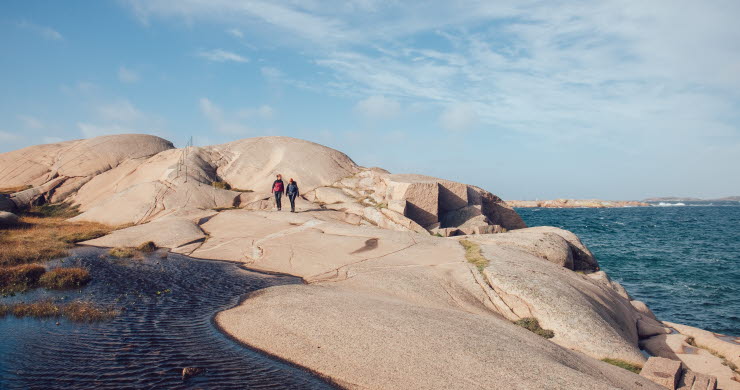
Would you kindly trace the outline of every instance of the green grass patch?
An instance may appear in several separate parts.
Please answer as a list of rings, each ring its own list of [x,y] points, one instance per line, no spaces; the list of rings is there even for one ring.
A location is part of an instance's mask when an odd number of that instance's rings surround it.
[[[544,338],[549,339],[554,337],[554,332],[548,329],[544,329],[540,326],[539,322],[536,318],[530,317],[526,317],[514,322],[514,324],[522,327]]]
[[[77,267],[73,267],[69,268],[57,268],[43,274],[39,279],[39,286],[49,289],[70,289],[82,287],[91,281],[91,277],[89,273],[86,269]]]
[[[465,256],[467,261],[472,264],[476,266],[481,273],[485,267],[489,264],[489,261],[483,256],[479,245],[478,244],[468,240],[460,240],[459,242],[465,250]]]
[[[604,358],[602,361],[615,366],[625,369],[639,375],[642,369],[642,366],[627,362],[623,360],[618,359]]]

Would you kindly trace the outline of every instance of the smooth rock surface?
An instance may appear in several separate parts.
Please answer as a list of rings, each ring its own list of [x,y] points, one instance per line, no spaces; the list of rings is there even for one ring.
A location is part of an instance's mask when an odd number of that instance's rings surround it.
[[[518,317],[536,317],[543,328],[552,330],[556,333],[552,341],[567,348],[579,350],[597,359],[610,358],[619,359],[642,365],[645,359],[637,346],[638,339],[635,314],[629,302],[614,291],[590,280],[586,277],[522,251],[492,244],[483,244],[482,249],[484,255],[491,263],[482,271],[488,283],[508,306],[525,307],[520,312],[514,311]]]

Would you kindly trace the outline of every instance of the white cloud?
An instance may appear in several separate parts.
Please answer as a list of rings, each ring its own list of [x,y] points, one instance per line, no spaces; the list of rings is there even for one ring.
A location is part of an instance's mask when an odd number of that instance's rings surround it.
[[[409,107],[448,107],[438,120],[444,128],[459,129],[480,124],[514,132],[561,138],[583,138],[615,146],[635,136],[670,134],[694,139],[702,133],[718,134],[730,132],[737,138],[736,108],[740,102],[740,32],[733,17],[740,12],[740,2],[706,2],[657,0],[647,3],[612,0],[585,2],[512,0],[492,2],[469,1],[389,2],[365,0],[351,3],[339,1],[269,3],[264,1],[190,0],[174,6],[168,0],[131,0],[127,2],[141,18],[179,18],[188,22],[219,23],[247,34],[265,37],[268,45],[297,48],[313,64],[326,69],[325,76],[302,80],[317,91],[359,99],[369,96],[384,96],[407,102]],[[270,81],[285,79],[275,68],[264,67],[261,74]]]
[[[237,38],[243,38],[244,36],[243,32],[240,30],[236,28],[232,28],[232,29],[227,30],[227,33]]]
[[[213,62],[235,62],[244,63],[249,61],[247,58],[235,53],[231,52],[221,49],[213,49],[211,50],[202,50],[197,52],[197,56],[201,57]]]
[[[401,111],[401,104],[395,100],[386,97],[382,95],[374,95],[358,102],[355,106],[355,111],[366,117],[374,119],[389,119],[398,116]]]
[[[124,66],[120,66],[117,74],[120,81],[126,83],[133,83],[138,82],[140,78],[139,74],[135,71]]]
[[[271,81],[279,80],[282,76],[282,72],[278,69],[274,67],[263,67],[260,69],[262,76]]]
[[[27,21],[23,21],[16,24],[21,28],[31,31],[49,40],[61,41],[65,39],[62,34],[50,27],[35,24]]]
[[[16,140],[22,138],[18,135],[13,133],[2,131],[0,131],[0,141],[7,142]]]
[[[462,131],[472,129],[478,122],[478,116],[471,104],[455,104],[445,109],[442,113],[439,118],[440,125],[444,128],[451,131]]]
[[[144,119],[145,115],[139,110],[129,101],[125,99],[121,99],[110,103],[103,104],[97,107],[96,110],[99,116],[104,120],[109,121],[128,122],[132,122]]]
[[[237,111],[237,116],[246,119],[273,119],[276,115],[276,110],[268,105],[263,105],[256,108],[243,108]]]
[[[208,99],[206,98],[201,98],[199,102],[200,110],[211,123],[215,131],[226,134],[235,135],[245,135],[251,133],[252,129],[236,120],[232,120],[225,115],[222,109]]]
[[[28,115],[19,115],[18,118],[22,123],[25,128],[30,129],[41,129],[45,127],[44,123],[40,120],[32,116]]]

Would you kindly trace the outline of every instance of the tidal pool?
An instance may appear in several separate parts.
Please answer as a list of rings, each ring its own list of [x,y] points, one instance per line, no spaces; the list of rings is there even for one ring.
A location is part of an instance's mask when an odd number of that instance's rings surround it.
[[[219,331],[213,321],[215,313],[236,305],[245,294],[270,286],[301,282],[297,278],[262,274],[246,271],[231,263],[199,260],[171,254],[164,258],[158,252],[139,259],[114,259],[106,256],[106,251],[98,248],[83,247],[75,250],[71,256],[55,262],[62,266],[81,266],[90,269],[93,281],[81,290],[53,292],[40,289],[10,297],[0,298],[0,303],[46,299],[65,300],[83,299],[122,309],[121,314],[111,321],[86,324],[73,323],[65,319],[0,318],[0,388],[149,388],[330,389],[334,387],[316,376],[300,368],[240,345]],[[181,376],[183,367],[199,367],[207,370],[202,374],[184,381]]]

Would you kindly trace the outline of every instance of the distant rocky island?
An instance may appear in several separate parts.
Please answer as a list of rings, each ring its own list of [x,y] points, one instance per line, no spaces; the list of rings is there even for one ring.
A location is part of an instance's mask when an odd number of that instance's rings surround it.
[[[294,275],[305,283],[268,287],[242,298],[237,306],[217,314],[213,320],[224,333],[253,348],[305,368],[346,389],[653,389],[737,389],[739,374],[731,368],[740,365],[739,339],[664,321],[601,270],[597,259],[574,233],[555,227],[528,227],[512,207],[607,207],[648,206],[644,203],[572,200],[508,202],[481,188],[444,179],[359,166],[345,153],[311,142],[287,137],[257,137],[218,145],[177,149],[171,142],[155,136],[128,134],[34,146],[0,155],[0,207],[10,224],[32,205],[68,204],[80,213],[64,223],[92,222],[118,230],[80,244],[128,249],[151,244],[187,258],[233,262],[253,271]],[[301,189],[295,212],[277,211],[270,187],[277,174],[296,179]]]
[[[643,202],[657,203],[658,202],[715,202],[736,201],[740,201],[740,196],[729,196],[727,197],[711,199],[707,199],[692,197],[656,197],[644,199]]]
[[[583,200],[575,199],[556,199],[554,200],[507,200],[506,203],[510,206],[516,208],[609,208],[632,207],[642,207],[651,206],[648,203],[640,201],[612,201],[592,199]]]

